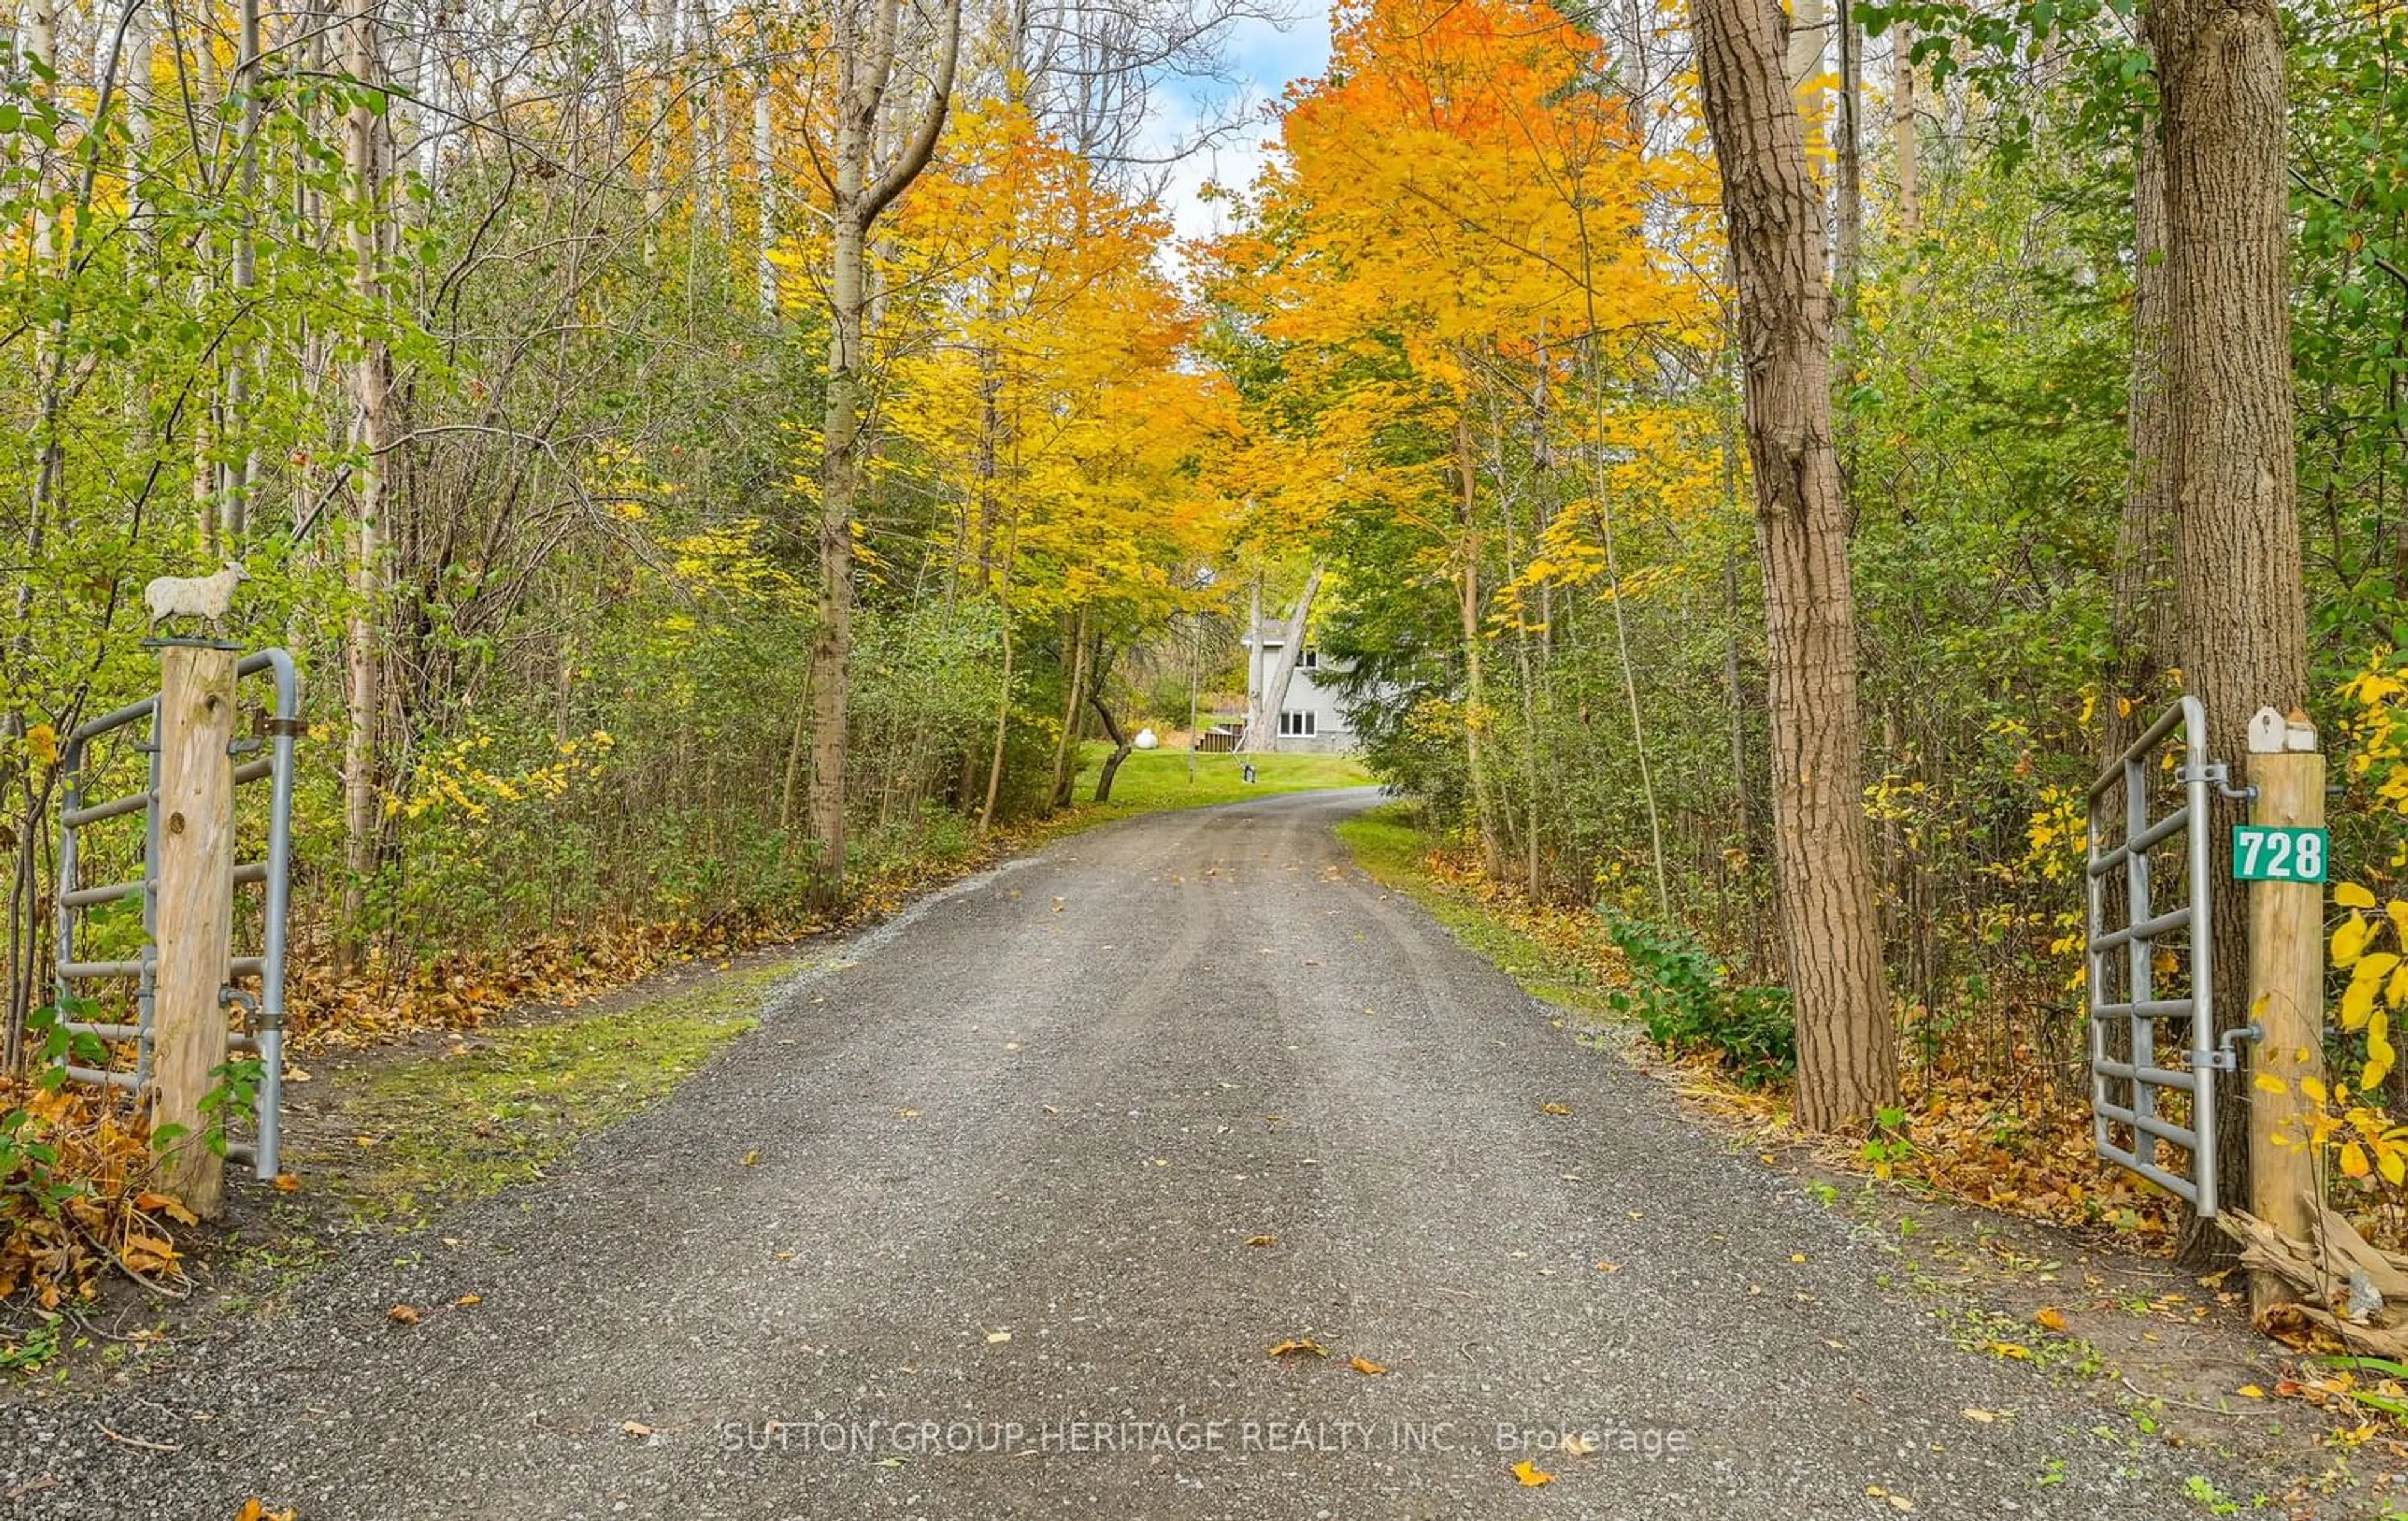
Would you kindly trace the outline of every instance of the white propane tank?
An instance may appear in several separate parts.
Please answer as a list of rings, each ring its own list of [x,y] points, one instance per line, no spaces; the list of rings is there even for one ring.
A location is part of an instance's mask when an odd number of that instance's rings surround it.
[[[1150,751],[1157,748],[1159,741],[1153,728],[1147,727],[1140,730],[1133,740],[1134,748],[1140,751]]]

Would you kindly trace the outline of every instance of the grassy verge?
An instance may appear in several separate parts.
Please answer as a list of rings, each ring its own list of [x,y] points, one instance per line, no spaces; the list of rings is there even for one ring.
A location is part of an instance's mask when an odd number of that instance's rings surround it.
[[[1438,841],[1419,824],[1417,805],[1400,800],[1381,805],[1336,825],[1336,833],[1364,869],[1383,884],[1416,900],[1471,951],[1510,975],[1531,996],[1599,1020],[1610,1016],[1594,949],[1583,942],[1582,926],[1556,913],[1522,916],[1433,870],[1429,857]]]
[[[1072,829],[1140,813],[1225,804],[1293,792],[1368,785],[1374,780],[1361,763],[1352,756],[1326,754],[1197,754],[1192,780],[1187,751],[1158,750],[1132,753],[1116,772],[1111,800],[1104,804],[1080,802],[1067,818]],[[1083,747],[1075,796],[1090,798],[1109,746],[1090,744]],[[1256,768],[1257,780],[1249,785],[1241,771],[1250,759]]]
[[[339,1107],[341,1133],[329,1138],[318,1156],[305,1159],[310,1187],[338,1194],[362,1217],[405,1225],[420,1221],[435,1208],[539,1178],[583,1137],[618,1123],[659,1101],[728,1041],[754,1026],[771,986],[795,969],[786,964],[722,977],[602,1012],[552,1022],[501,1026],[445,1053],[380,1066]]]

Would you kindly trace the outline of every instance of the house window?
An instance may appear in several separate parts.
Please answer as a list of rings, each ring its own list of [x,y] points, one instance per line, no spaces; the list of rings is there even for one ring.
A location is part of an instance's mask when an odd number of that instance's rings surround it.
[[[1310,710],[1300,711],[1283,711],[1279,718],[1279,732],[1282,736],[1299,737],[1311,737],[1316,733],[1316,714]]]
[[[1309,669],[1317,668],[1318,663],[1318,650],[1308,647],[1301,653],[1298,663],[1301,667]]]

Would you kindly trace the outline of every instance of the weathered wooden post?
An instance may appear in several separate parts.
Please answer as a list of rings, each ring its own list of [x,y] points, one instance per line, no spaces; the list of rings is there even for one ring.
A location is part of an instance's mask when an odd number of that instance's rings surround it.
[[[163,643],[160,699],[155,1025],[153,1134],[174,1131],[162,1155],[162,1187],[203,1217],[217,1217],[223,1204],[223,1157],[208,1141],[212,1118],[200,1108],[228,1056],[228,1022],[221,998],[230,974],[234,832],[232,741],[236,717],[236,653],[233,648],[194,641]]]
[[[2260,710],[2249,725],[2248,782],[2256,787],[2248,826],[2234,835],[2234,874],[2250,882],[2248,1017],[2263,1033],[2253,1048],[2252,1075],[2276,1078],[2281,1085],[2248,1084],[2251,1212],[2284,1237],[2312,1241],[2307,1201],[2315,1197],[2317,1158],[2302,1141],[2301,1116],[2318,1107],[2302,1091],[2302,1080],[2323,1081],[2323,905],[2329,867],[2325,831],[2325,766],[2315,729],[2300,713],[2287,717],[2269,708]],[[2251,1274],[2251,1307],[2257,1314],[2292,1297],[2281,1281],[2265,1273]]]

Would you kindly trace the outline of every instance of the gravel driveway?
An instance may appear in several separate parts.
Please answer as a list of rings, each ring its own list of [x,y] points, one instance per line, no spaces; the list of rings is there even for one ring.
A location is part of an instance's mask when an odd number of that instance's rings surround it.
[[[306,1286],[308,1307],[245,1332],[206,1368],[142,1378],[100,1406],[22,1401],[0,1416],[1,1514],[231,1519],[251,1495],[312,1521],[459,1518],[1364,1518],[2173,1517],[2206,1514],[2184,1490],[2201,1473],[2245,1500],[2246,1480],[2145,1439],[2081,1390],[2029,1366],[1954,1345],[1920,1299],[1879,1284],[1889,1259],[1782,1177],[1684,1120],[1663,1086],[1585,1047],[1415,907],[1354,870],[1328,826],[1373,796],[1349,791],[1146,817],[1073,839],[954,889],[853,946],[846,964],[787,986],[764,1023],[662,1107],[587,1144],[568,1175],[454,1210],[380,1260],[334,1270]]]

